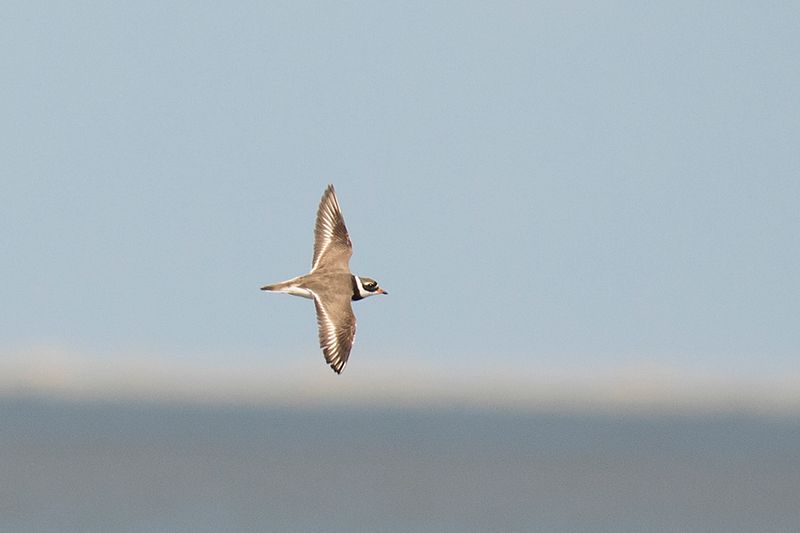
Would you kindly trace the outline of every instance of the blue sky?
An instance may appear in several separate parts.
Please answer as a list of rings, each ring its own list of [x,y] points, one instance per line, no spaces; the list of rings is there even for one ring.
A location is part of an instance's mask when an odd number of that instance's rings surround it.
[[[518,388],[554,386],[575,375],[584,386],[602,378],[609,391],[621,376],[688,376],[740,390],[800,379],[800,214],[800,129],[798,8],[791,3],[656,3],[408,3],[392,6],[363,3],[141,3],[134,5],[24,3],[8,8],[1,23],[0,150],[0,277],[0,354],[9,370],[31,377],[30,360],[56,374],[88,357],[87,368],[126,368],[146,360],[155,368],[204,368],[210,382],[218,369],[284,383],[310,372],[314,380],[345,380],[354,391],[375,373],[404,376],[398,388],[432,375],[466,391],[488,372],[495,391],[514,381]],[[335,183],[354,245],[353,271],[378,279],[391,295],[355,304],[360,327],[350,365],[340,379],[327,370],[317,346],[313,307],[308,301],[258,292],[258,286],[304,273],[310,265],[313,218],[319,197],[328,182]]]

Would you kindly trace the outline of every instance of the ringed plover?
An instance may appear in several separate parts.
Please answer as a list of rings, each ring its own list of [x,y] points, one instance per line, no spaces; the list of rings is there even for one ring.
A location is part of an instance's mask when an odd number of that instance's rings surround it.
[[[349,261],[352,254],[352,245],[341,212],[333,185],[329,185],[321,198],[316,217],[313,259],[310,273],[282,282],[264,286],[260,290],[286,293],[314,300],[319,331],[320,346],[327,362],[337,375],[342,372],[348,360],[356,332],[356,320],[350,302],[379,294],[389,294],[373,279],[352,274],[349,268]]]

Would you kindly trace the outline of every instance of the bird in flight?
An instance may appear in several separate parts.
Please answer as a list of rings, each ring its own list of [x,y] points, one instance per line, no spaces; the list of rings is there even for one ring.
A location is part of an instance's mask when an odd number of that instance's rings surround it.
[[[356,330],[356,320],[350,302],[379,294],[389,294],[370,278],[350,273],[349,262],[352,252],[352,245],[343,218],[333,185],[329,185],[322,196],[317,213],[314,235],[314,251],[310,273],[279,283],[264,286],[260,290],[286,293],[314,300],[319,331],[319,341],[326,361],[338,375],[344,370],[353,344]]]

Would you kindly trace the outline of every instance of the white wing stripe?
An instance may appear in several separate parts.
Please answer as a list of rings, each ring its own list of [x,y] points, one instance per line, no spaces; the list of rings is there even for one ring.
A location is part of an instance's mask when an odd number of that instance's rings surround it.
[[[317,219],[315,226],[315,248],[311,271],[315,271],[323,261],[324,256],[332,251],[332,247],[336,245],[340,245],[350,248],[349,238],[342,218],[340,206],[338,199],[332,186],[328,187],[318,208]],[[337,230],[343,233],[343,235],[338,235]],[[338,242],[341,240],[345,242]]]
[[[317,257],[314,265],[312,265],[312,270],[316,268],[332,241],[335,227],[336,212],[340,210],[336,197],[332,195],[328,198],[333,200],[329,200],[324,207],[322,222],[323,226],[322,227],[324,239],[321,249]]]
[[[346,364],[341,359],[339,340],[336,334],[336,327],[317,295],[312,292],[315,301],[319,310],[321,320],[319,322],[323,339],[321,343],[328,363],[335,366],[340,373]]]

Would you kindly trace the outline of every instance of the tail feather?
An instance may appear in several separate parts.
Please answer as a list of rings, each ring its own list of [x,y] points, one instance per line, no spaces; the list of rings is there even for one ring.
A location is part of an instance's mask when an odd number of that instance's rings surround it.
[[[279,282],[281,283],[272,284],[261,287],[261,291],[284,291],[293,286],[293,283],[289,282]]]
[[[261,287],[261,291],[267,291],[287,293],[292,295],[299,296],[306,298],[313,298],[313,294],[307,289],[298,287],[298,280],[301,278],[293,278],[293,279],[282,282]]]
[[[294,278],[273,284],[266,285],[260,288],[263,291],[280,291],[285,290],[293,285],[297,282],[298,278]]]

